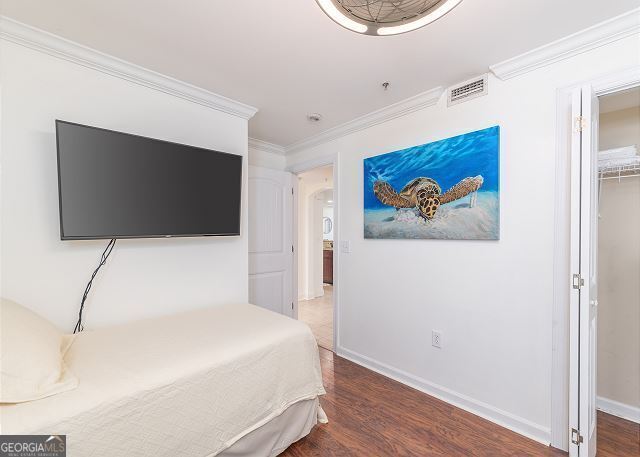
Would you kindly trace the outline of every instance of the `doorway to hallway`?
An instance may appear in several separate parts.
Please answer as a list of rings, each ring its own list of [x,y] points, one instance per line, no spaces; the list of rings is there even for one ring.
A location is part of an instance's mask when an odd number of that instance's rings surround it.
[[[297,225],[298,247],[298,319],[308,324],[315,336],[319,346],[334,351],[334,305],[333,282],[334,217],[333,166],[327,165],[298,173]]]

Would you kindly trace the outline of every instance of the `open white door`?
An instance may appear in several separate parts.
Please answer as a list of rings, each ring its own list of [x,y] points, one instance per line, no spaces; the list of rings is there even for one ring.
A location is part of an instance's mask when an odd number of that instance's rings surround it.
[[[597,231],[598,197],[597,173],[598,127],[598,101],[590,85],[575,90],[572,97],[574,126],[572,137],[571,178],[571,266],[572,274],[570,308],[570,439],[570,457],[592,457],[596,455],[596,433],[597,429],[596,400],[597,298],[597,247],[598,235]]]
[[[259,167],[249,166],[248,188],[249,210],[248,220],[249,234],[249,299],[251,303],[294,318],[293,291],[293,194],[291,173]]]

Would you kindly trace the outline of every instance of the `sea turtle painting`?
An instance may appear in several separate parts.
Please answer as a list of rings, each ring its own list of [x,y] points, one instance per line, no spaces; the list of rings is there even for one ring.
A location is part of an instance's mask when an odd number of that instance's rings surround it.
[[[364,162],[364,238],[463,239],[477,239],[494,240],[499,238],[499,127],[496,126],[443,140],[368,158]]]
[[[483,184],[483,177],[479,175],[474,177],[467,177],[456,184],[443,194],[437,182],[430,178],[424,177],[415,178],[404,186],[398,194],[390,184],[385,181],[379,180],[374,183],[373,191],[376,196],[383,204],[398,208],[412,208],[417,207],[421,216],[428,220],[433,219],[439,206],[472,194],[469,206],[474,207],[477,200],[477,192]]]

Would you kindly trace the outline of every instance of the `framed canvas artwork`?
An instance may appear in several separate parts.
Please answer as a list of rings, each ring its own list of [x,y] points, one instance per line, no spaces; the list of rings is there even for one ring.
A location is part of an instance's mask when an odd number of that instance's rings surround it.
[[[500,235],[499,160],[499,127],[495,126],[458,136],[364,159],[364,237],[371,239],[446,239],[469,240],[498,240]]]

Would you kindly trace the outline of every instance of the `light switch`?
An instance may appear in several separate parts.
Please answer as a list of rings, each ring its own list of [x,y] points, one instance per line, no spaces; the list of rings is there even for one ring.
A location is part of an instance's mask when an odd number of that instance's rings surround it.
[[[344,240],[340,242],[341,250],[342,253],[350,253],[351,251],[350,241],[348,240]]]

